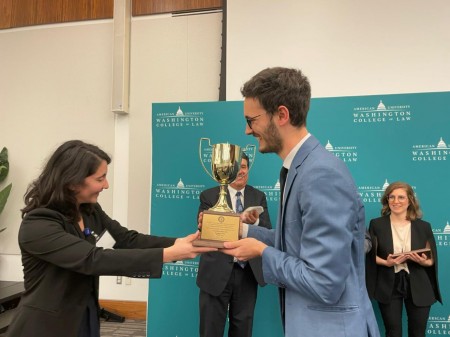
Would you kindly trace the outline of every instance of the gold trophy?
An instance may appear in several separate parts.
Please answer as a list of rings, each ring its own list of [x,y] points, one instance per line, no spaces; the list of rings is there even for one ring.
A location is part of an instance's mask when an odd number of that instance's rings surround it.
[[[211,145],[209,138],[201,138],[199,148],[200,161],[207,174],[220,184],[220,191],[219,198],[216,204],[208,210],[204,211],[201,229],[200,239],[193,241],[193,246],[203,246],[208,247],[223,248],[223,242],[228,241],[234,241],[239,239],[240,216],[229,207],[227,201],[227,185],[231,183],[236,179],[241,166],[242,156],[242,150],[240,146],[226,143],[222,143]],[[208,141],[209,148],[212,148],[211,159],[211,173],[205,166],[202,156],[202,142]],[[254,154],[256,151],[256,146],[252,145],[246,145],[253,147]]]

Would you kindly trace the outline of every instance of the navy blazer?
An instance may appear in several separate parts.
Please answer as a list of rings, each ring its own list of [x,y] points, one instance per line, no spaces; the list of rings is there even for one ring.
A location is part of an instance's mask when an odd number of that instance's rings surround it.
[[[211,252],[201,254],[197,279],[197,284],[200,289],[214,296],[220,295],[227,284],[231,274],[233,266],[233,257],[219,252]],[[244,193],[244,208],[252,206],[263,206],[264,212],[260,215],[259,226],[270,229],[272,227],[268,211],[266,198],[264,193],[247,184]],[[215,187],[203,191],[200,196],[200,200],[199,213],[214,206],[218,199],[220,187]],[[265,284],[262,272],[261,256],[248,261],[256,280],[260,286],[264,286]],[[231,207],[231,200],[229,194],[227,194],[227,202]]]
[[[369,232],[372,238],[373,247],[371,251],[367,256],[367,261],[366,265],[367,273],[367,288],[370,297],[381,303],[390,303],[392,292],[394,286],[395,274],[394,267],[381,266],[376,264],[376,255],[386,260],[388,255],[393,253],[393,242],[390,218],[389,215],[370,220]],[[416,306],[428,306],[433,304],[436,300],[442,303],[438,282],[438,259],[435,240],[430,224],[419,219],[411,221],[411,250],[425,248],[428,241],[434,260],[434,265],[430,267],[423,267],[412,261],[407,262],[408,268],[410,272],[410,280],[411,294],[413,302]]]

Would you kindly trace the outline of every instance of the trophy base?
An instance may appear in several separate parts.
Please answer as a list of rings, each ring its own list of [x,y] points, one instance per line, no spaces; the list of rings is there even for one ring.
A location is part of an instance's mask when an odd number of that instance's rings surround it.
[[[220,248],[224,248],[224,241],[211,240],[207,240],[197,239],[199,240],[195,240],[192,242],[193,246],[197,247],[201,247]]]
[[[223,242],[228,241],[234,241],[239,240],[240,220],[239,214],[226,212],[220,212],[209,210],[203,212],[203,217],[201,229],[200,239],[193,241],[193,246],[223,248]]]

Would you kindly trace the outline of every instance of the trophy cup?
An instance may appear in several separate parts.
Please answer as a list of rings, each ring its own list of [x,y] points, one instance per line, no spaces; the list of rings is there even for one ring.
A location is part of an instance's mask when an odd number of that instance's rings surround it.
[[[239,239],[240,216],[229,207],[227,201],[227,185],[231,183],[236,179],[241,166],[242,156],[242,150],[240,146],[226,143],[222,143],[211,145],[209,138],[200,138],[199,150],[200,160],[204,169],[208,175],[220,184],[220,189],[219,198],[216,204],[208,210],[204,211],[203,215],[200,239],[194,241],[192,245],[197,246],[223,248],[223,241],[234,241]],[[209,148],[212,148],[211,161],[211,173],[205,166],[202,156],[202,143],[207,140]],[[254,154],[256,151],[256,146],[252,145],[247,145],[253,147]]]

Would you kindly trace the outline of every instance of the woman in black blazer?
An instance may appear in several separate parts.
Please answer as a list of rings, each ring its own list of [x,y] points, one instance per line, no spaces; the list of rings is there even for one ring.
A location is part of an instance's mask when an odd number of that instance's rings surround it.
[[[161,278],[163,263],[195,257],[198,253],[216,250],[211,248],[193,246],[192,241],[198,238],[198,232],[181,239],[141,234],[123,227],[105,213],[96,201],[100,193],[109,187],[106,175],[110,158],[104,151],[93,145],[76,140],[63,143],[50,158],[42,173],[29,187],[25,197],[25,206],[22,210],[23,219],[19,232],[19,244],[21,249],[25,289],[15,317],[7,332],[8,337],[100,337],[98,309],[98,275],[120,275],[143,278]],[[114,249],[103,249],[97,241],[100,234],[107,230],[115,241]]]
[[[424,337],[431,304],[437,301],[442,302],[438,284],[437,271],[437,255],[436,246],[430,223],[420,220],[422,213],[412,188],[409,184],[402,182],[394,182],[387,187],[381,200],[382,206],[381,217],[370,221],[369,230],[372,238],[373,248],[368,255],[367,264],[367,285],[369,296],[378,302],[386,332],[386,337],[402,337],[402,317],[403,303],[405,306],[408,318],[408,337]],[[414,250],[428,248],[429,252],[410,252]]]

